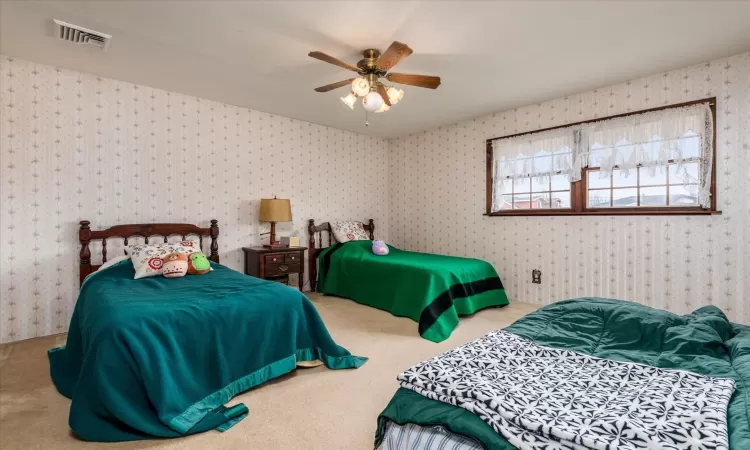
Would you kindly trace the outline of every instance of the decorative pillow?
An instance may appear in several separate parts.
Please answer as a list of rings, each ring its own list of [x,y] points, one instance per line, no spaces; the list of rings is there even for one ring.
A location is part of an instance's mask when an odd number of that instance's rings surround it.
[[[368,233],[366,232],[362,223],[354,221],[334,221],[330,223],[331,230],[336,240],[341,243],[359,240],[370,240]]]
[[[199,242],[187,240],[173,243],[151,244],[135,244],[127,246],[127,252],[131,257],[135,272],[134,279],[163,275],[163,258],[172,253],[182,253],[189,254],[201,251]]]

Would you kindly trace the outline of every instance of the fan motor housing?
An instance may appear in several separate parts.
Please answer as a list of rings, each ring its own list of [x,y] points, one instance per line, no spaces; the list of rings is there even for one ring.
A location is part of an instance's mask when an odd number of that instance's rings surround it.
[[[383,71],[377,68],[376,65],[378,59],[381,55],[380,51],[376,49],[368,49],[363,52],[364,59],[359,60],[356,66],[360,69],[359,74],[363,76],[366,75],[373,74],[381,77],[385,75],[386,71]]]

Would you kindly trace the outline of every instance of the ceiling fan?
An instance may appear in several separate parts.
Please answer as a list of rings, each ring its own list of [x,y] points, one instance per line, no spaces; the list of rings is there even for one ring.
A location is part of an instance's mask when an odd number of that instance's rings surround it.
[[[358,73],[359,77],[344,80],[316,88],[316,92],[327,92],[344,86],[351,85],[351,91],[346,97],[342,97],[341,101],[352,109],[358,97],[362,97],[365,110],[378,113],[386,111],[401,100],[404,94],[403,90],[392,86],[386,86],[381,79],[396,83],[435,89],[441,84],[440,77],[432,76],[397,73],[389,71],[402,60],[412,54],[412,49],[400,42],[394,41],[382,55],[375,49],[368,49],[363,52],[364,59],[360,60],[355,66],[321,52],[310,52],[308,56]]]

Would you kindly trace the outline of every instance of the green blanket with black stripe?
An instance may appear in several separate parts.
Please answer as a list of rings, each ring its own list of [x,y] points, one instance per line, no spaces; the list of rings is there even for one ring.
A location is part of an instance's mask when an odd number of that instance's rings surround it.
[[[372,241],[364,240],[336,244],[322,251],[318,256],[319,270],[318,290],[323,293],[352,299],[359,303],[388,311],[397,316],[409,317],[419,324],[419,333],[423,338],[436,342],[446,340],[458,324],[460,315],[472,314],[481,309],[492,306],[503,306],[509,303],[501,281],[492,265],[487,262],[474,259],[406,251],[391,246],[389,255],[374,255],[371,250]]]

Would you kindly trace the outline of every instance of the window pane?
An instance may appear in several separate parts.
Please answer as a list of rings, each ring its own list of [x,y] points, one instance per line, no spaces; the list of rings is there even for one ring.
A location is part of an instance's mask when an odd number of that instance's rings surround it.
[[[530,178],[522,178],[514,180],[514,186],[515,192],[530,192],[531,180]]]
[[[613,207],[634,207],[638,206],[638,189],[634,188],[628,188],[624,189],[613,189]]]
[[[521,195],[516,194],[514,197],[514,209],[530,209],[530,194],[519,194]]]
[[[562,175],[555,175],[551,177],[551,190],[555,191],[556,190],[570,190],[571,184],[568,174]]]
[[[607,189],[603,189],[599,190],[588,190],[588,207],[596,208],[605,207],[611,207],[610,198],[611,190]]]
[[[694,206],[698,205],[698,198],[697,194],[698,190],[698,185],[680,185],[676,186],[670,186],[669,202],[670,206]]]
[[[611,183],[610,179],[610,175],[600,171],[590,171],[586,173],[588,177],[587,182],[588,188],[606,188],[610,187]]]
[[[543,177],[540,182],[540,177],[534,177],[531,181],[532,192],[544,192],[549,191],[549,177]]]
[[[662,166],[660,167],[643,167],[639,168],[640,176],[640,186],[659,185],[667,185],[667,172],[666,167]]]
[[[667,189],[665,185],[661,187],[646,187],[640,189],[640,206],[648,207],[665,206],[667,205]]]
[[[541,193],[539,194],[533,194],[532,197],[531,207],[534,209],[549,209],[550,201],[550,193]]]
[[[571,208],[571,194],[569,190],[564,192],[552,192],[551,197],[550,207],[554,209],[555,208]]]
[[[613,170],[613,187],[637,187],[637,174],[635,169],[627,170]]]
[[[535,156],[533,159],[533,166],[535,170],[535,173],[552,172],[552,155],[548,156]]]
[[[692,184],[698,184],[700,179],[699,176],[700,162],[695,162],[693,163],[685,163],[678,167],[678,165],[670,165],[669,172],[670,184],[678,185],[687,183]]]
[[[503,194],[508,194],[512,193],[512,190],[513,180],[509,179],[504,179],[499,181],[502,185],[503,190],[502,191]]]
[[[694,132],[690,131],[677,143],[682,152],[682,157],[685,158],[700,157],[701,149],[701,139]]]
[[[499,210],[509,210],[513,209],[513,196],[511,195],[503,195],[502,197],[502,201],[499,207]]]

